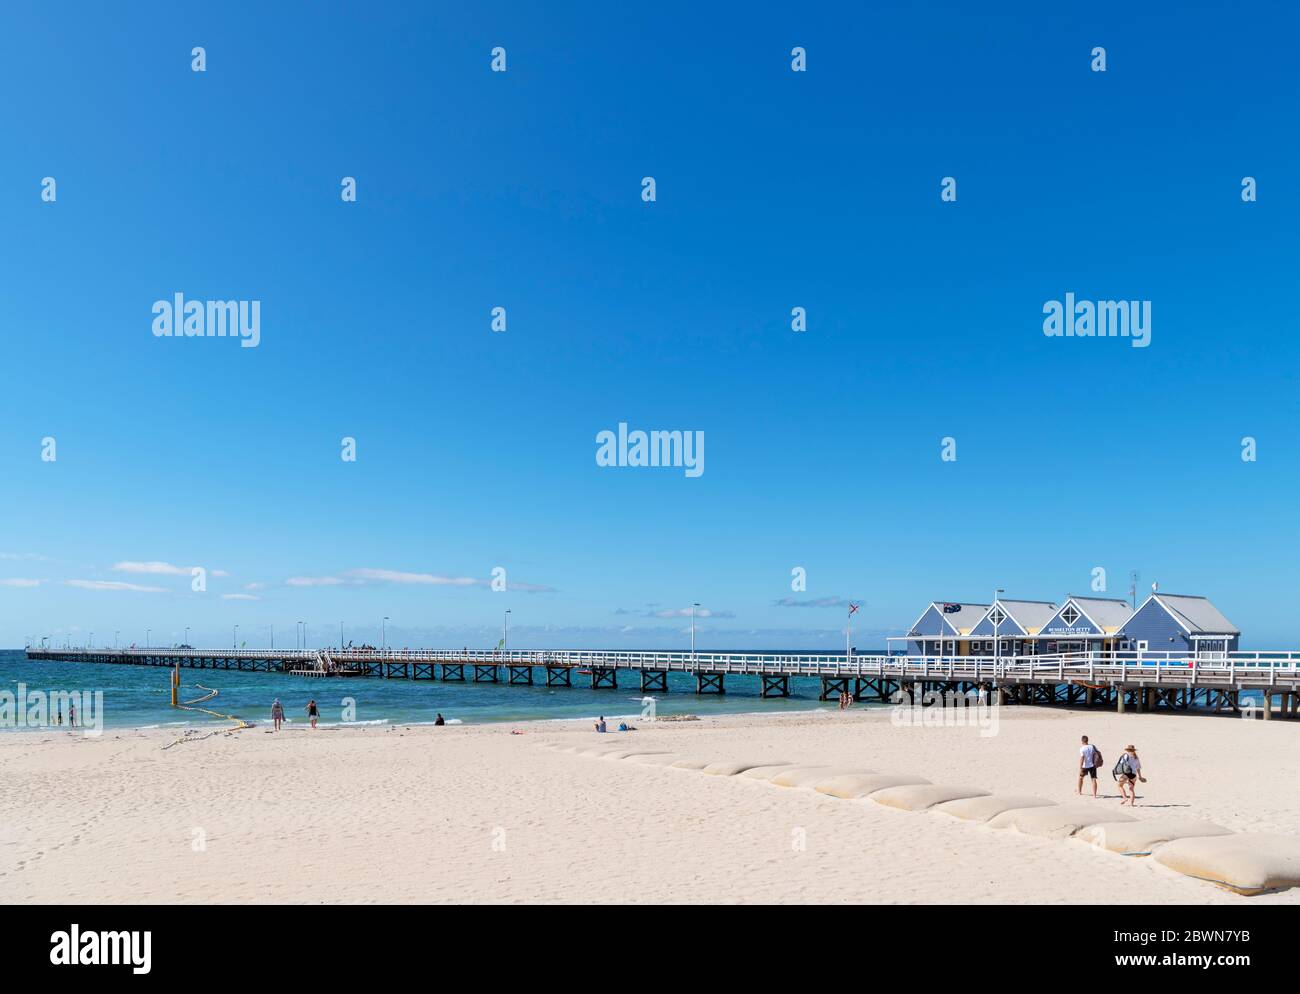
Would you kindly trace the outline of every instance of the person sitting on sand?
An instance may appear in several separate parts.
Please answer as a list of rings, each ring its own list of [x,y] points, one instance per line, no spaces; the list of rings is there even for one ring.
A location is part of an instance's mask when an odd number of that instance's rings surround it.
[[[271,710],[271,715],[275,731],[279,731],[284,720],[284,713],[282,703],[277,697],[273,702]]]
[[[1136,806],[1136,781],[1147,782],[1141,773],[1141,764],[1134,745],[1128,744],[1113,772],[1121,790],[1121,806],[1127,803],[1131,806]]]
[[[442,714],[437,712],[435,723],[434,721],[435,726],[445,726],[446,722]]]
[[[306,707],[306,709],[310,722],[311,728],[315,729],[317,727],[318,713],[318,708],[315,700],[311,699]]]
[[[1085,776],[1090,776],[1092,780],[1092,791],[1095,799],[1098,795],[1097,769],[1102,765],[1103,761],[1100,751],[1094,746],[1090,744],[1088,736],[1083,735],[1081,741],[1078,781],[1076,793],[1081,795]]]
[[[603,716],[600,716],[598,720],[595,724],[595,730],[599,733],[605,733],[607,730],[606,722]]]

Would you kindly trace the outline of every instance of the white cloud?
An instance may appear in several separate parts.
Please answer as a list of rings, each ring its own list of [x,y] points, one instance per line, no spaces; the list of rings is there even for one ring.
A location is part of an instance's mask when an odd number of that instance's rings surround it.
[[[31,553],[16,553],[0,552],[0,560],[46,561],[48,561],[48,557],[39,554]]]
[[[222,594],[220,599],[225,600],[256,601],[261,599],[255,595],[235,593],[230,593],[228,594]]]
[[[158,561],[141,562],[133,561],[121,561],[112,566],[112,570],[138,574],[163,575],[179,575],[190,576],[190,569],[178,566],[166,562]]]
[[[244,590],[259,590],[264,589],[267,585],[262,582],[251,582],[244,585]]]
[[[138,574],[178,576],[191,576],[193,569],[200,567],[180,566],[162,561],[122,561],[114,564],[111,568],[116,571]],[[209,570],[209,575],[215,578],[230,576],[229,572],[222,570]]]
[[[432,574],[375,568],[356,568],[337,575],[313,577],[303,576],[292,577],[285,581],[288,586],[303,587],[348,585],[363,585],[375,583],[388,583],[404,585],[471,587],[489,587],[492,581],[486,578]],[[553,592],[554,588],[536,584],[510,581],[507,590],[521,592]],[[251,584],[244,589],[256,589]]]
[[[648,612],[646,616],[664,619],[682,617],[692,617],[692,609],[688,608],[663,610]],[[705,608],[695,608],[694,615],[695,619],[716,618],[735,618],[732,612],[715,611]]]
[[[164,588],[146,586],[120,581],[110,581],[73,579],[65,581],[67,585],[83,589],[103,591],[119,591],[152,592],[160,593],[165,592]]]
[[[362,582],[387,582],[404,584],[470,586],[485,584],[489,581],[468,577],[455,577],[421,573],[404,572],[384,569],[363,568],[349,571],[346,575]]]
[[[14,587],[21,587],[25,588],[36,587],[42,584],[44,581],[39,579],[17,578],[9,578],[7,579],[0,579],[0,585]]]

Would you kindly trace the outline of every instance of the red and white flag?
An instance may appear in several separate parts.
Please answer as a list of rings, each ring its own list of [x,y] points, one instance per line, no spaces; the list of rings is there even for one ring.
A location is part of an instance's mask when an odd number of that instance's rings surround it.
[[[849,607],[849,615],[850,617],[858,610],[860,605],[854,604],[850,602]]]

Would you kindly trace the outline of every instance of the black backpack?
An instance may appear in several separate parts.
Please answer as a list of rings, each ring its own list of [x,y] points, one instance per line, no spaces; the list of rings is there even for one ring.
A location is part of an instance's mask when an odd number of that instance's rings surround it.
[[[1114,779],[1118,780],[1121,776],[1128,777],[1133,776],[1134,772],[1130,763],[1127,753],[1124,753],[1116,764],[1112,772]]]

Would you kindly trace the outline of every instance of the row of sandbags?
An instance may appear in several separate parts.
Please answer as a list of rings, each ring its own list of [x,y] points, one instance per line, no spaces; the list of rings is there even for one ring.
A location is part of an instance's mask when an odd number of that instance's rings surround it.
[[[1249,895],[1300,885],[1300,840],[1292,836],[1257,833],[1238,834],[1208,821],[1168,817],[1142,818],[1089,803],[1062,804],[1030,795],[995,793],[977,788],[931,782],[919,776],[878,772],[859,768],[795,763],[768,757],[741,759],[707,759],[623,744],[580,745],[547,743],[551,747],[575,754],[697,771],[716,776],[737,776],[766,781],[781,787],[810,789],[839,799],[868,800],[897,810],[938,812],[963,820],[1046,838],[1074,837],[1105,850],[1128,856],[1150,856],[1172,870]]]

